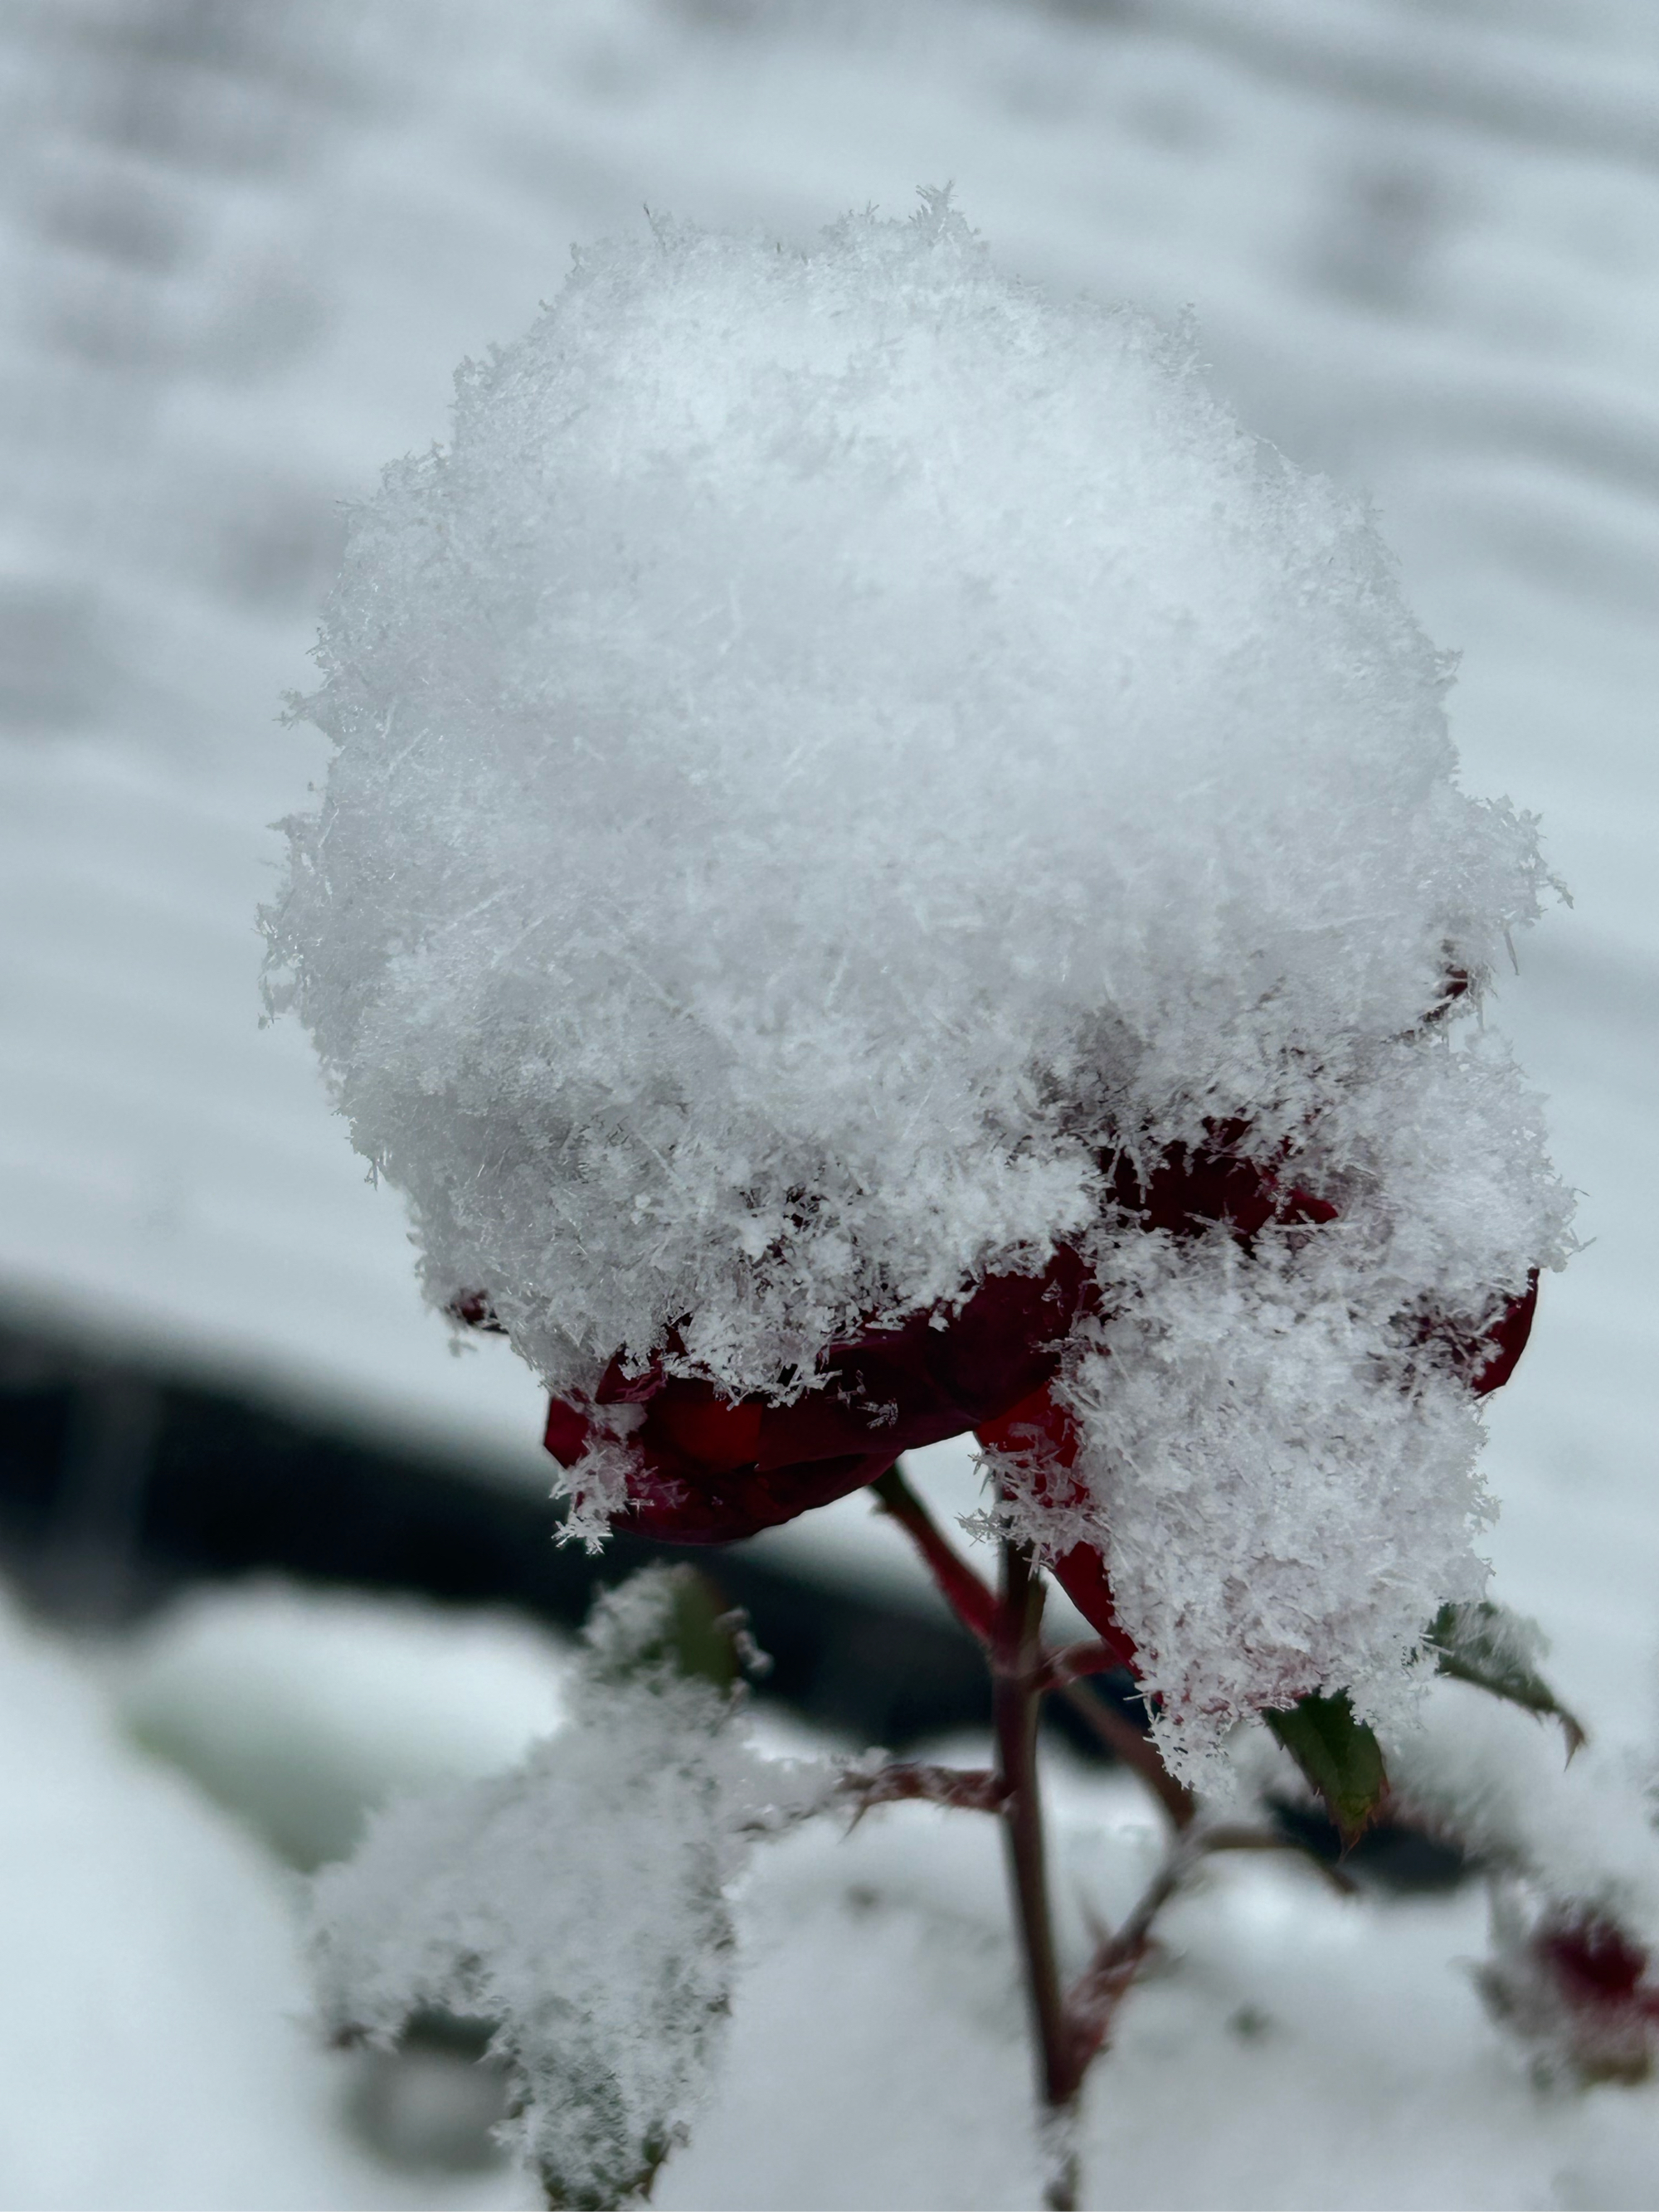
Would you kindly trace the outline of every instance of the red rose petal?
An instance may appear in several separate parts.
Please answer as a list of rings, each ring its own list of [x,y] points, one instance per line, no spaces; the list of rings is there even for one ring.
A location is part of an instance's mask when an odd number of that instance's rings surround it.
[[[574,1468],[586,1453],[592,1428],[586,1418],[575,1407],[557,1399],[550,1400],[544,1439],[544,1449],[568,1469]]]
[[[1491,1355],[1473,1377],[1471,1387],[1476,1395],[1486,1395],[1509,1382],[1528,1344],[1536,1310],[1539,1285],[1539,1270],[1529,1269],[1527,1291],[1510,1302],[1498,1321],[1486,1331],[1480,1343],[1493,1347]]]
[[[642,1405],[647,1415],[632,1438],[636,1462],[628,1510],[617,1525],[674,1541],[726,1541],[788,1519],[875,1479],[902,1453],[975,1429],[988,1447],[1016,1454],[1034,1449],[1036,1496],[1078,1456],[1076,1426],[1049,1392],[1064,1342],[1081,1313],[1098,1308],[1100,1291],[1079,1252],[1063,1246],[1040,1273],[988,1276],[953,1313],[917,1312],[899,1325],[829,1345],[818,1363],[824,1382],[787,1406],[724,1398],[705,1380],[665,1375],[659,1361],[633,1375],[615,1358],[594,1394],[597,1405]],[[1242,1152],[1250,1125],[1233,1118],[1211,1123],[1203,1146],[1170,1146],[1143,1180],[1125,1152],[1103,1162],[1111,1205],[1152,1229],[1186,1237],[1220,1223],[1245,1247],[1267,1225],[1316,1226],[1336,1218],[1335,1205]],[[1443,1320],[1425,1320],[1419,1333],[1442,1340],[1480,1395],[1507,1382],[1527,1342],[1536,1301],[1537,1272],[1495,1324],[1478,1336]],[[1080,1545],[1057,1563],[1055,1574],[1105,1640],[1122,1641],[1101,1554]],[[580,1407],[554,1401],[548,1415],[546,1449],[568,1468],[580,1463],[592,1431]],[[1078,1501],[1073,1485],[1054,1504]]]
[[[1137,1650],[1118,1622],[1109,1577],[1103,1555],[1092,1546],[1078,1545],[1054,1559],[1051,1571],[1066,1594],[1103,1643],[1115,1650],[1118,1663],[1133,1669],[1137,1665]]]
[[[1076,1461],[1081,1441],[1073,1418],[1046,1387],[1019,1402],[998,1420],[982,1425],[976,1432],[982,1446],[1009,1456],[1030,1458],[1032,1488],[1039,1500],[1071,1504],[1079,1498],[1079,1486],[1065,1477]],[[1120,1665],[1135,1666],[1136,1649],[1119,1624],[1104,1558],[1095,1547],[1080,1543],[1059,1555],[1050,1571],[1103,1641],[1115,1650]],[[1054,1492],[1064,1481],[1068,1495],[1060,1499]]]
[[[720,1398],[710,1383],[678,1378],[650,1401],[646,1421],[638,1435],[647,1452],[662,1451],[665,1457],[689,1460],[713,1471],[726,1471],[755,1464],[759,1452],[763,1409],[759,1402],[745,1400],[732,1403]]]
[[[613,1517],[617,1531],[666,1542],[689,1545],[737,1541],[831,1502],[875,1480],[892,1462],[884,1453],[829,1459],[785,1470],[763,1471],[753,1468],[726,1474],[704,1475],[693,1485],[670,1475],[659,1466],[646,1466],[631,1483],[629,1509]]]

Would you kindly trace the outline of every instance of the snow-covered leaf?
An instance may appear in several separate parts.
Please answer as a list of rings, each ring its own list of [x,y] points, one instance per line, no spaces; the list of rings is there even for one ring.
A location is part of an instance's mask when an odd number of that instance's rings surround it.
[[[683,1562],[637,1575],[596,1609],[585,1635],[588,1668],[594,1680],[619,1686],[640,1677],[653,1678],[665,1672],[707,1684],[720,1692],[730,1692],[742,1674],[737,1634],[743,1615],[733,1613],[715,1586],[696,1566]]]
[[[690,1569],[649,1569],[600,1601],[590,1622],[567,1726],[507,1776],[453,1791],[405,1798],[380,1813],[354,1860],[325,1872],[315,1884],[313,1948],[322,2017],[336,2037],[393,2044],[412,2019],[434,2009],[491,2023],[513,2086],[508,2136],[555,2203],[590,2212],[643,2191],[670,2148],[684,2139],[726,2026],[734,1940],[726,1894],[753,1840],[790,1795],[789,1769],[759,1759],[734,1724],[742,1700],[706,1678],[715,1632],[704,1584]]]
[[[1446,1604],[1439,1610],[1425,1637],[1441,1674],[1465,1681],[1537,1715],[1553,1717],[1560,1723],[1571,1758],[1587,1741],[1586,1731],[1574,1716],[1560,1704],[1533,1662],[1548,1650],[1543,1632],[1526,1619],[1491,1601]]]

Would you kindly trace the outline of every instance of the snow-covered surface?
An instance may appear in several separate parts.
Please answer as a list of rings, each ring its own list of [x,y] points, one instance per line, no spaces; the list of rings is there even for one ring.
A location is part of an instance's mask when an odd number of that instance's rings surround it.
[[[308,1990],[296,1943],[296,1881],[252,1835],[124,1737],[94,1673],[66,1652],[30,1635],[8,1613],[0,1622],[0,1824],[6,1869],[0,1911],[8,1996],[0,2037],[5,2123],[0,2130],[0,2202],[20,2208],[477,2205],[519,2201],[508,2182],[399,2175],[352,2143],[340,2117],[349,2083],[307,2023]]]
[[[114,1723],[105,1686],[120,1677],[118,1649],[96,1668],[6,1620],[0,1638],[7,1879],[0,1915],[8,1971],[0,2201],[15,2206],[509,2207],[536,2201],[510,2172],[459,2175],[374,2158],[348,2122],[363,2057],[323,2052],[305,2021],[300,1900],[292,1875],[193,1784],[138,1753]],[[1659,2087],[1534,2091],[1525,2059],[1481,2008],[1469,1968],[1489,1949],[1480,1890],[1419,1900],[1342,1899],[1299,1860],[1221,1859],[1161,1923],[1162,1955],[1123,2008],[1115,2048],[1091,2079],[1084,2146],[1088,2203],[1102,2206],[1651,2208],[1659,2148]],[[662,2207],[1019,2207],[1036,2201],[1023,2024],[994,1822],[903,1804],[870,1814],[849,1836],[833,1817],[761,1845],[737,1912],[739,1942],[731,2024],[708,2103],[657,2182]],[[262,1668],[273,1710],[283,1652],[301,1734],[326,1683],[340,1728],[410,1742],[424,1710],[446,1714],[452,1742],[471,1695],[480,1762],[501,1752],[501,1682],[531,1681],[520,1636],[495,1622],[365,1601],[289,1596],[270,1589],[219,1600],[212,1640],[186,1616],[174,1641],[173,1697],[198,1722],[218,1698],[228,1725]],[[1068,1959],[1087,1948],[1087,1917],[1125,1914],[1158,1863],[1158,1816],[1132,1781],[1051,1762],[1056,1907]],[[1595,1791],[1553,1816],[1581,1856],[1596,1856]],[[769,1723],[759,1734],[771,1756],[819,1750],[804,1729]],[[397,1714],[389,1662],[420,1653]],[[964,1741],[933,1748],[976,1763],[983,1747]]]
[[[1486,1950],[1485,1908],[1477,1891],[1431,1902],[1345,1902],[1300,1863],[1225,1860],[1160,1923],[1164,1955],[1124,2008],[1115,2047],[1090,2079],[1082,2153],[1085,2203],[1107,2208],[1652,2206],[1656,2102],[1651,2091],[1534,2097],[1522,2061],[1482,2012],[1468,1966]],[[1025,2125],[1023,2022],[1000,1923],[1002,1874],[991,1826],[902,1807],[869,1819],[848,1844],[815,1826],[772,1850],[747,1914],[750,1972],[739,1987],[724,2081],[691,2146],[665,2170],[653,2201],[664,2207],[1031,2205],[1040,2175]],[[1066,1777],[1055,1792],[1059,1891],[1072,1955],[1085,1948],[1080,1908],[1123,1914],[1158,1862],[1156,1829],[1132,1785]],[[936,2133],[920,2116],[945,2104],[951,2117]]]
[[[562,1646],[517,1615],[465,1612],[448,1616],[421,1601],[366,1602],[271,1580],[191,1591],[106,1657],[105,1672],[121,1724],[144,1747],[183,1769],[299,1868],[342,1857],[357,1844],[365,1813],[398,1791],[470,1783],[510,1766],[530,1740],[550,1732],[562,1718]]]

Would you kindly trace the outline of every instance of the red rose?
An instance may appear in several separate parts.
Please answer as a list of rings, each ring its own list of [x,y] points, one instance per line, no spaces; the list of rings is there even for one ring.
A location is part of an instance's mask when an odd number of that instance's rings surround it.
[[[973,1431],[983,1444],[1006,1454],[1030,1450],[1041,1459],[1037,1493],[1075,1464],[1079,1442],[1072,1419],[1050,1394],[1064,1341],[1079,1316],[1098,1306],[1099,1290],[1076,1249],[1061,1246],[1041,1274],[988,1276],[954,1313],[933,1310],[827,1346],[817,1364],[824,1382],[789,1405],[722,1398],[708,1382],[666,1374],[659,1362],[630,1377],[614,1358],[594,1394],[592,1407],[641,1406],[644,1418],[629,1436],[635,1462],[617,1528],[661,1540],[690,1544],[734,1540],[787,1521],[875,1480],[903,1451]],[[1249,1125],[1237,1119],[1212,1124],[1203,1146],[1171,1145],[1144,1178],[1126,1152],[1103,1163],[1109,1209],[1148,1228],[1188,1237],[1220,1222],[1245,1249],[1267,1225],[1316,1227],[1337,1217],[1332,1202],[1283,1177],[1284,1158],[1266,1165],[1240,1150]],[[1507,1382],[1527,1341],[1536,1300],[1537,1273],[1485,1330],[1432,1318],[1419,1323],[1419,1335],[1440,1342],[1480,1395]],[[1057,1578],[1102,1638],[1133,1655],[1116,1621],[1104,1564],[1097,1550],[1075,1546],[1054,1564]],[[549,1408],[545,1447],[567,1469],[577,1468],[595,1433],[590,1409],[556,1399]]]
[[[664,1374],[659,1364],[630,1379],[614,1359],[594,1395],[595,1407],[635,1403],[646,1410],[630,1440],[637,1455],[628,1510],[614,1524],[631,1533],[676,1542],[728,1541],[793,1517],[874,1480],[904,1451],[968,1431],[1019,1401],[1057,1372],[1060,1345],[1094,1286],[1076,1252],[1063,1247],[1040,1276],[990,1276],[941,1327],[931,1312],[828,1346],[818,1364],[828,1382],[788,1405],[721,1399],[708,1382]],[[555,1400],[550,1409],[546,1447],[568,1468],[580,1462],[593,1429],[580,1407]]]

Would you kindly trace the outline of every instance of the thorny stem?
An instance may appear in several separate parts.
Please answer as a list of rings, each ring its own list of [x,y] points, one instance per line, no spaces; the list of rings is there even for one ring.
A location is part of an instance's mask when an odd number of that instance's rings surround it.
[[[1268,1830],[1236,1824],[1187,1826],[1175,1838],[1162,1865],[1118,1930],[1101,1933],[1094,1955],[1067,1995],[1067,2011],[1082,2046],[1079,2069],[1083,2072],[1108,2040],[1118,2004],[1133,1980],[1152,1945],[1153,1927],[1159,1912],[1177,1894],[1203,1857],[1226,1852],[1297,1852],[1302,1849],[1291,1839]],[[1353,1895],[1354,1883],[1340,1869],[1311,1861],[1343,1895]]]
[[[1178,1832],[1192,1822],[1196,1808],[1193,1796],[1169,1773],[1153,1744],[1130,1722],[1079,1686],[1082,1678],[1117,1662],[1105,1644],[1085,1644],[1041,1656],[1035,1686],[1038,1692],[1058,1691],[1112,1755],[1131,1769],[1158,1799]],[[896,1463],[872,1487],[883,1510],[901,1524],[915,1545],[942,1595],[963,1626],[989,1650],[994,1642],[998,1609],[997,1595],[953,1547]]]
[[[961,1771],[923,1765],[896,1765],[846,1778],[844,1794],[859,1800],[857,1817],[874,1804],[907,1797],[1000,1814],[1037,2059],[1040,2098],[1051,2163],[1044,2201],[1050,2212],[1072,2212],[1079,2186],[1074,2125],[1083,2076],[1109,2039],[1117,2008],[1151,1950],[1155,1921],[1205,1857],[1222,1851],[1298,1850],[1291,1838],[1247,1826],[1200,1822],[1194,1795],[1169,1774],[1153,1745],[1130,1722],[1081,1688],[1081,1678],[1109,1662],[1109,1647],[1090,1644],[1046,1652],[1040,1633],[1045,1586],[1028,1547],[1006,1538],[1001,1544],[1000,1589],[994,1592],[950,1544],[896,1464],[873,1486],[882,1506],[910,1535],[954,1613],[985,1648],[991,1669],[997,1765],[994,1771]],[[1036,1727],[1042,1697],[1052,1690],[1066,1697],[1109,1749],[1133,1770],[1162,1804],[1174,1830],[1166,1858],[1121,1928],[1100,1931],[1093,1955],[1068,1992],[1060,1984],[1049,1906],[1036,1757]],[[1346,1892],[1352,1886],[1339,1869],[1320,1868]]]
[[[1003,1809],[1005,1846],[1036,2047],[1042,2104],[1059,2140],[1058,2155],[1044,2196],[1051,2212],[1068,2212],[1076,2203],[1077,2165],[1069,2138],[1082,2072],[1078,2037],[1061,1989],[1048,1903],[1043,1832],[1036,1756],[1039,1693],[1036,1685],[1043,1663],[1040,1630],[1044,1589],[1027,1547],[1005,1538],[1001,1547],[1001,1577],[992,1658],[994,1728],[999,1772],[1006,1791]]]
[[[1040,2097],[1050,2165],[1043,2200],[1049,2212],[1072,2212],[1078,2196],[1077,2111],[1084,2073],[1107,2039],[1115,2003],[1149,1948],[1152,1918],[1181,1881],[1194,1809],[1191,1796],[1166,1772],[1154,1748],[1132,1726],[1079,1687],[1079,1678],[1103,1663],[1105,1647],[1087,1646],[1051,1656],[1043,1648],[1041,1628],[1045,1586],[1028,1547],[1005,1537],[1001,1546],[1000,1589],[994,1594],[947,1541],[896,1464],[873,1486],[882,1507],[905,1528],[957,1617],[987,1649],[991,1668],[997,1767],[994,1777],[973,1777],[968,1789],[951,1797],[930,1774],[914,1794],[1001,1811],[1006,1860],[1036,2052]],[[1177,1832],[1164,1885],[1115,1938],[1105,1938],[1069,1998],[1061,1986],[1049,1904],[1036,1751],[1037,1724],[1042,1696],[1059,1689],[1158,1796]],[[913,1794],[896,1779],[894,1794]]]
[[[988,1770],[965,1770],[924,1763],[893,1762],[879,1765],[872,1771],[854,1769],[842,1778],[838,1792],[854,1804],[854,1826],[876,1806],[897,1802],[921,1801],[957,1809],[1000,1813],[1008,1798],[1007,1785],[1000,1773]]]
[[[1027,1546],[1003,1540],[1000,1589],[995,1593],[953,1548],[895,1464],[873,1486],[882,1506],[910,1535],[953,1612],[985,1648],[992,1674],[997,1765],[994,1772],[899,1765],[846,1778],[842,1793],[858,1801],[856,1817],[875,1804],[906,1797],[1000,1814],[1035,2042],[1049,2172],[1043,2201],[1049,2212],[1073,2212],[1079,2187],[1076,2122],[1083,2077],[1109,2042],[1119,2006],[1152,1948],[1155,1921],[1206,1856],[1226,1851],[1300,1850],[1294,1840],[1267,1829],[1200,1820],[1194,1796],[1168,1772],[1152,1742],[1120,1714],[1082,1689],[1080,1677],[1102,1670],[1109,1656],[1105,1645],[1079,1645],[1048,1654],[1040,1637],[1045,1585]],[[1036,1727],[1042,1697],[1052,1690],[1066,1697],[1108,1748],[1133,1770],[1164,1807],[1174,1831],[1164,1860],[1134,1908],[1116,1931],[1099,1929],[1094,1954],[1067,1992],[1060,1984],[1049,1906],[1036,1759]],[[1322,1875],[1347,1894],[1354,1886],[1341,1870],[1314,1861]]]

